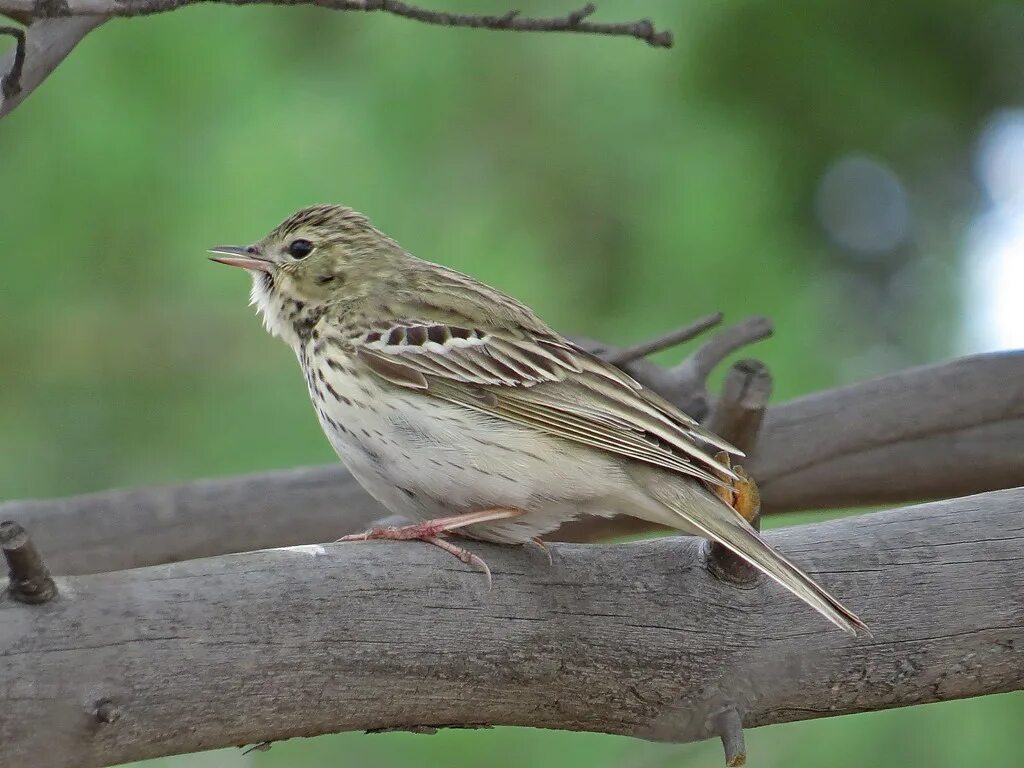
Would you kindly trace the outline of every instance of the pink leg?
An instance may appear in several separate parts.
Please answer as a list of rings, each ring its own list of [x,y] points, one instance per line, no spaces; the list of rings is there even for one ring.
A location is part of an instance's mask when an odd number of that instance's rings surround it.
[[[522,510],[511,508],[490,508],[469,513],[434,519],[415,524],[399,527],[375,528],[360,534],[353,534],[339,538],[336,542],[366,541],[375,539],[396,540],[421,540],[439,547],[463,562],[481,567],[487,577],[489,588],[491,583],[491,575],[490,570],[484,561],[464,548],[451,543],[441,537],[468,525],[514,518],[526,513]]]

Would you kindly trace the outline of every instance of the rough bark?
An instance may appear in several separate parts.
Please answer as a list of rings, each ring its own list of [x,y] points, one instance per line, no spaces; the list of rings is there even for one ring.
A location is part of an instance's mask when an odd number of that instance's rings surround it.
[[[8,96],[0,96],[0,118],[5,117],[34,91],[71,52],[88,33],[105,22],[107,18],[96,16],[42,18],[32,23],[25,32],[25,64],[16,81],[16,92]],[[0,58],[0,73],[10,74],[17,55],[13,50]],[[0,12],[4,11],[3,3],[0,3]]]
[[[764,513],[905,502],[947,497],[1024,485],[1024,351],[963,358],[813,395],[768,408],[749,461],[743,462],[760,484]],[[119,569],[252,549],[332,540],[344,534],[360,531],[385,513],[339,465],[215,480],[164,488],[116,491],[73,498],[0,503],[0,519],[18,520],[30,531],[55,573],[85,573]],[[556,539],[589,540],[647,529],[649,525],[628,519],[583,521],[563,527]],[[665,370],[646,362],[648,368],[630,369],[642,377],[663,377]]]
[[[374,542],[272,550],[108,574],[58,578],[59,598],[35,607],[0,597],[0,764],[87,768],[154,756],[344,730],[504,724],[606,732],[682,742],[714,736],[730,706],[748,727],[1021,689],[1024,678],[1024,488],[769,532],[770,539],[859,612],[876,634],[873,640],[851,640],[770,582],[742,589],[716,580],[706,567],[703,543],[678,537],[613,546],[554,545],[552,566],[538,549],[470,544],[494,569],[495,587],[488,592],[482,575],[433,548],[417,543]]]

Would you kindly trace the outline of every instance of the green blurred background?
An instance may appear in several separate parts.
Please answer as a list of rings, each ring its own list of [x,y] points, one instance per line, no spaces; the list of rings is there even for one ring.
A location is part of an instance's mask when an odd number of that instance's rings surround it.
[[[522,298],[560,329],[618,342],[633,342],[719,308],[732,320],[758,312],[774,318],[778,334],[755,350],[775,374],[780,399],[959,353],[1024,345],[1024,111],[1024,9],[1019,3],[934,0],[790,3],[604,0],[597,18],[615,21],[648,16],[677,35],[671,52],[624,39],[440,29],[390,17],[293,8],[192,8],[155,18],[113,21],[92,34],[44,86],[0,125],[0,217],[4,256],[0,334],[0,498],[42,497],[332,461],[289,350],[265,335],[246,306],[247,279],[204,259],[208,244],[254,240],[294,209],[322,200],[351,203],[416,254],[469,272]],[[147,766],[617,766],[720,765],[718,744],[660,745],[614,737],[505,728],[424,736],[349,734],[289,742],[246,755],[234,750],[154,761]],[[1020,694],[762,729],[748,734],[749,752],[757,766],[1019,765]],[[501,0],[444,0],[444,9],[500,13]],[[523,12],[563,14],[569,3],[520,2]]]

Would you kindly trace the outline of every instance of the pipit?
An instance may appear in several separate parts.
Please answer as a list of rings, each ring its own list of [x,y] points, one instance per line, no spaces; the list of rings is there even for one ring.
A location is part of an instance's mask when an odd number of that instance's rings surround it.
[[[722,543],[849,633],[868,632],[861,621],[796,566],[772,549],[729,503],[721,487],[740,478],[711,452],[740,452],[625,373],[586,352],[550,328],[522,303],[462,273],[413,257],[359,213],[338,205],[319,205],[298,211],[253,245],[213,247],[214,260],[252,272],[252,298],[269,332],[285,341],[296,352],[321,425],[340,458],[363,487],[391,512],[420,522],[410,526],[372,530],[343,540],[418,539],[437,545],[466,562],[484,563],[448,538],[451,533],[496,543],[523,544],[583,515],[629,515]]]

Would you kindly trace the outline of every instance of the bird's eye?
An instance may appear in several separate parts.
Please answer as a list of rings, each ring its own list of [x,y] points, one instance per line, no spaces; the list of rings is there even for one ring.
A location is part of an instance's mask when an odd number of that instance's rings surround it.
[[[313,244],[309,241],[304,239],[296,239],[289,244],[287,251],[290,256],[296,259],[300,259],[304,258],[310,254],[314,248]]]

